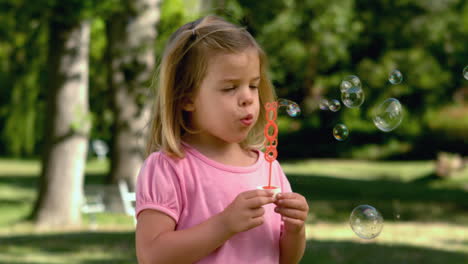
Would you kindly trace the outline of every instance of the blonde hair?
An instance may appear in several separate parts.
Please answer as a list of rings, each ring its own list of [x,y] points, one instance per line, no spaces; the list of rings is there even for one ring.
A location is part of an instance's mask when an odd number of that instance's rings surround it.
[[[266,55],[256,41],[245,29],[232,24],[216,16],[206,16],[195,21],[184,25],[172,34],[164,51],[158,74],[156,94],[147,147],[147,155],[155,151],[163,151],[172,156],[183,158],[184,154],[181,145],[181,139],[184,133],[193,133],[188,126],[188,117],[183,108],[186,102],[196,94],[198,88],[206,74],[209,56],[218,53],[234,53],[241,52],[249,48],[255,48],[258,52],[260,63],[260,79],[259,88],[260,110],[258,121],[251,130],[246,138],[240,145],[244,148],[260,148],[264,141],[263,129],[266,123],[264,104],[275,100],[274,89],[267,75],[267,62]]]

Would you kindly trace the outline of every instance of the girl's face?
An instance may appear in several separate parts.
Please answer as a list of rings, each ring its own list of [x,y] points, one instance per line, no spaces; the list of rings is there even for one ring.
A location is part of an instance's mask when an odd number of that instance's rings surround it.
[[[184,106],[184,110],[191,112],[191,126],[201,132],[196,136],[205,142],[222,143],[238,143],[244,140],[258,119],[259,111],[259,93],[258,88],[260,81],[260,65],[258,53],[254,48],[249,48],[242,52],[238,53],[219,53],[211,57],[208,61],[207,73],[194,97],[191,102]]]

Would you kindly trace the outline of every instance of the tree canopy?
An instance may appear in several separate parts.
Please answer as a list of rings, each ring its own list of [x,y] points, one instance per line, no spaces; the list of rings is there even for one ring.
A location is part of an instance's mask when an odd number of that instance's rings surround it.
[[[222,8],[213,11],[247,28],[267,52],[270,64],[270,74],[279,96],[298,102],[305,111],[299,119],[283,118],[280,123],[282,139],[279,148],[290,157],[317,156],[380,158],[400,157],[427,158],[434,157],[436,152],[442,150],[467,154],[468,130],[468,80],[463,78],[462,71],[468,64],[468,2],[461,0],[435,1],[403,0],[360,1],[350,0],[275,0],[269,1],[225,0]],[[43,0],[32,3],[21,0],[1,0],[0,5],[0,17],[3,25],[0,31],[0,124],[2,128],[0,140],[0,154],[26,157],[40,154],[44,117],[47,41],[47,24],[57,1]],[[70,20],[84,17],[92,19],[90,79],[90,97],[93,125],[91,137],[109,141],[113,116],[108,106],[109,90],[106,86],[106,71],[103,57],[106,40],[103,22],[110,13],[122,7],[118,0],[86,1],[69,1],[61,16],[52,18]],[[155,50],[158,58],[169,35],[182,24],[197,17],[194,7],[198,1],[163,1]],[[362,79],[366,102],[358,109],[343,108],[337,113],[318,111],[317,100],[322,97],[339,99],[339,86],[342,78],[353,73]],[[406,111],[402,126],[391,133],[382,133],[371,123],[372,110],[385,99],[392,97],[399,99]],[[339,121],[350,127],[350,139],[341,145],[333,140],[330,128]],[[404,80],[399,86],[388,83],[388,74],[395,69],[401,70]],[[315,150],[310,150],[306,145],[313,145]]]

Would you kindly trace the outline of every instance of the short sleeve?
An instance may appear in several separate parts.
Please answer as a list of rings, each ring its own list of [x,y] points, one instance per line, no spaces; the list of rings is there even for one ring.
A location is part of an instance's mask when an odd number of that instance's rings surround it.
[[[172,165],[163,154],[159,152],[155,152],[147,158],[141,168],[137,179],[136,194],[136,216],[145,209],[157,210],[166,214],[175,220],[177,224],[180,215],[182,206],[181,191],[181,186],[177,174]]]

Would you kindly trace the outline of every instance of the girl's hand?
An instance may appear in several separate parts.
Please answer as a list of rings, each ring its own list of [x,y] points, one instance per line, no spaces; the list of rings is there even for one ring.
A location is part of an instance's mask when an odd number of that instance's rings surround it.
[[[234,234],[248,230],[263,224],[264,221],[263,216],[265,212],[264,208],[261,206],[274,202],[273,192],[264,190],[250,190],[239,194],[234,200],[220,215],[223,223],[230,233]]]
[[[274,211],[281,215],[284,222],[285,231],[288,232],[296,233],[300,232],[303,228],[308,214],[309,208],[307,201],[303,196],[297,193],[292,192],[288,193],[281,193],[277,195],[275,203],[277,206]]]

